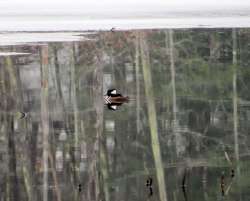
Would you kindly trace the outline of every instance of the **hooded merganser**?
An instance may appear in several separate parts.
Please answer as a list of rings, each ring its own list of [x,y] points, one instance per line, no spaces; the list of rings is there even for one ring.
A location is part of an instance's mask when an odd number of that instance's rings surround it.
[[[125,97],[120,94],[118,94],[116,89],[109,89],[106,94],[105,96],[104,94],[104,101],[108,108],[108,109],[116,111],[114,110],[116,110],[118,106],[120,106],[124,103],[128,102],[129,101],[129,97],[127,96]]]

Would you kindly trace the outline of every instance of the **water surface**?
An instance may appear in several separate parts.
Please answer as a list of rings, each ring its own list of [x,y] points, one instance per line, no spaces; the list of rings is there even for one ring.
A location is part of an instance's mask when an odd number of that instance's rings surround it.
[[[24,43],[0,47],[0,89],[1,96],[0,109],[0,148],[0,200],[55,200],[59,201],[76,200],[103,200],[108,201],[125,200],[206,200],[235,200],[248,201],[250,196],[249,191],[250,183],[248,166],[249,162],[250,78],[249,59],[250,29],[181,29],[177,30],[118,31],[92,33],[68,42],[27,41]],[[131,100],[128,104],[124,104],[116,111],[109,111],[103,102],[103,96],[108,88],[115,88],[124,95],[128,95]],[[152,179],[152,196],[146,181]],[[21,119],[21,112],[25,113],[26,117]]]

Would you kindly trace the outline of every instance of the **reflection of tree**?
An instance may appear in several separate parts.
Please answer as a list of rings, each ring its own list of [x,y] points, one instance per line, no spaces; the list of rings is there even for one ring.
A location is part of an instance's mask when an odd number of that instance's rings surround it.
[[[140,32],[140,44],[141,56],[143,72],[145,88],[146,95],[147,101],[147,106],[149,123],[151,138],[151,145],[153,153],[155,164],[158,187],[160,196],[159,196],[161,201],[167,201],[167,198],[165,180],[164,171],[161,157],[160,142],[159,144],[158,129],[156,115],[155,105],[154,101],[154,97],[152,81],[150,68],[149,53],[148,45],[146,36],[144,32]]]
[[[136,122],[137,132],[137,136],[140,132],[140,104],[141,106],[140,101],[140,74],[139,57],[139,36],[138,32],[135,32],[135,63],[136,79]]]
[[[19,186],[17,170],[17,163],[16,152],[17,154],[16,147],[16,141],[14,127],[14,116],[10,114],[7,114],[5,118],[6,118],[6,131],[8,142],[8,151],[9,159],[8,164],[9,172],[7,184],[8,192],[8,196],[10,200],[11,201],[19,200]],[[6,88],[6,92],[9,91],[11,99],[14,99],[15,95],[17,92],[17,86],[16,75],[15,71],[13,67],[12,59],[10,57],[6,57],[6,66],[8,74],[9,80],[8,84]],[[16,101],[13,101],[13,103],[12,108],[4,108],[9,112],[15,110],[17,107]],[[5,100],[6,106],[7,106],[9,100]]]
[[[238,104],[237,85],[237,68],[238,70],[237,61],[237,33],[236,29],[232,29],[232,33],[233,47],[232,49],[233,53],[233,92],[233,121],[234,139],[234,149],[237,168],[237,175],[239,178],[237,178],[238,190],[239,188],[240,194],[240,200],[242,200],[241,191],[239,184],[240,175],[240,166],[239,161],[240,163],[239,150],[239,144],[238,140],[239,136],[238,131]]]
[[[249,139],[248,135],[249,129],[249,53],[249,30],[174,30],[160,30],[143,32],[101,32],[95,39],[76,43],[65,43],[42,46],[41,57],[34,53],[32,62],[23,62],[23,58],[11,57],[0,59],[1,73],[0,91],[1,95],[0,109],[5,111],[0,113],[1,124],[0,129],[1,138],[0,142],[7,145],[8,167],[6,177],[2,177],[0,200],[29,200],[40,201],[42,197],[43,176],[47,174],[48,178],[47,187],[48,199],[65,200],[137,200],[146,197],[144,180],[149,174],[154,178],[156,172],[155,185],[158,181],[160,200],[167,199],[164,184],[168,187],[168,198],[177,200],[181,198],[179,185],[183,174],[184,166],[188,166],[190,173],[187,184],[193,184],[187,187],[187,198],[196,200],[201,197],[207,200],[213,199],[218,189],[216,172],[226,171],[230,168],[223,155],[225,148],[234,163],[233,154],[240,165],[242,173],[239,183],[242,190],[242,195],[248,193],[247,187],[249,183],[248,175]],[[115,81],[115,85],[122,93],[130,95],[132,100],[118,111],[113,113],[103,108],[102,95],[102,75],[108,71]],[[50,80],[49,99],[46,103],[47,89],[46,74],[42,74],[42,86],[31,90],[26,89],[22,82],[22,71],[30,66],[34,67],[30,74],[36,74],[35,69],[39,64],[39,57],[42,65],[40,70],[48,68],[54,72],[48,76]],[[103,121],[107,118],[115,121],[115,132],[111,137],[114,141],[114,148],[111,152],[106,144],[108,136],[103,130]],[[46,152],[42,143],[47,145],[45,132],[49,133],[48,140],[51,144],[48,154],[47,166],[41,167],[40,163],[44,162],[41,157],[42,151]],[[134,84],[125,83],[126,63],[131,66],[136,78]],[[17,122],[13,115],[15,111],[28,109],[31,118]],[[140,69],[142,63],[146,94],[142,93],[140,79]],[[233,183],[227,199],[235,197],[238,192]],[[57,150],[62,154],[62,171],[58,170]],[[49,120],[43,117],[43,125],[40,130],[40,110],[42,116],[49,112]],[[66,139],[60,140],[61,130],[66,131]],[[172,142],[176,134],[181,137],[181,141]],[[164,182],[164,170],[171,175]],[[82,184],[82,193],[77,192],[78,184]],[[179,152],[178,164],[175,151]],[[38,92],[38,100],[32,90]],[[22,48],[30,50],[30,47],[14,47]],[[6,141],[2,140],[2,136],[6,136]],[[52,87],[54,79],[56,87]],[[13,189],[17,189],[14,195]]]
[[[52,48],[53,48],[53,56],[54,60],[55,74],[56,84],[56,88],[58,92],[58,96],[59,96],[58,100],[62,110],[64,119],[66,126],[65,124],[66,129],[69,129],[67,124],[68,122],[66,116],[66,110],[64,100],[62,89],[62,83],[61,85],[62,81],[61,78],[62,76],[60,72],[60,67],[58,57],[58,48],[55,44]]]
[[[36,199],[37,199],[36,190],[35,192],[34,184],[36,184],[34,172],[36,172],[32,168],[32,164],[31,157],[30,157],[33,153],[30,149],[30,139],[29,141],[19,142],[19,147],[18,145],[19,148],[21,143],[21,148],[18,149],[22,152],[20,153],[22,160],[21,164],[22,168],[22,172],[24,180],[25,188],[27,195],[29,201]],[[22,83],[20,75],[20,69],[16,67],[15,72],[15,77],[16,81],[15,93],[18,97],[18,99],[16,99],[16,107],[17,105],[16,111],[25,111],[24,102],[24,97],[23,92]],[[28,139],[30,138],[30,134],[28,126],[28,122],[26,118],[25,120],[19,122],[18,123],[19,119],[15,119],[17,125],[18,124],[20,128],[21,133]]]
[[[72,94],[73,109],[74,113],[74,147],[77,148],[78,148],[79,138],[78,117],[78,110],[77,97],[76,84],[77,82],[75,70],[75,50],[74,43],[71,48],[71,55],[70,53],[71,61],[71,68],[70,66],[71,72],[70,71],[71,78],[70,76],[71,84],[71,88],[70,90]]]
[[[53,64],[55,71],[54,75],[55,83],[55,87],[58,97],[56,100],[59,104],[59,110],[62,115],[63,123],[61,130],[62,129],[66,136],[70,136],[70,132],[71,124],[70,126],[69,116],[70,116],[67,112],[65,96],[63,93],[63,86],[64,82],[63,77],[64,79],[63,71],[66,70],[62,68],[65,67],[60,63],[59,50],[61,50],[60,46],[56,44],[52,45],[51,44],[53,54],[51,55],[53,59]],[[75,148],[75,142],[77,141],[73,140],[74,142],[73,143],[67,142],[63,145],[62,149],[63,153],[63,166],[66,166],[67,164],[65,161],[65,155],[69,154],[69,148],[70,150],[73,145],[73,151],[74,153],[71,152],[72,160],[71,159],[73,168],[72,166],[73,171],[68,174],[64,171],[64,176],[65,180],[70,179],[71,183],[70,181],[71,188],[75,188],[77,178],[76,177],[76,168],[77,164],[75,158],[75,152],[78,150],[76,146]],[[55,187],[55,192],[57,200],[59,201],[62,199],[61,192],[58,186],[61,178],[57,178],[56,168],[56,164],[54,155],[59,146],[57,144],[57,140],[53,138],[53,140],[51,144],[51,152],[49,156],[49,160],[51,165],[53,179]],[[70,66],[71,70],[74,66],[73,54],[70,54]],[[70,97],[72,97],[70,92],[73,90],[72,84],[71,84],[68,90],[69,90]],[[76,200],[76,193],[73,194]],[[70,53],[71,53],[72,50],[70,48]],[[74,134],[74,138],[75,140],[75,135]],[[53,74],[50,75],[53,76]],[[59,151],[61,151],[60,148]]]
[[[49,154],[50,155],[48,155],[52,171],[52,175],[55,187],[55,192],[57,200],[58,201],[62,201],[61,192],[60,188],[59,187],[58,179],[57,177],[55,164],[54,159],[50,151]]]
[[[172,96],[172,104],[173,122],[173,131],[175,138],[175,146],[176,152],[177,158],[181,152],[182,145],[181,142],[180,136],[177,130],[178,126],[177,113],[176,92],[176,88],[175,79],[176,76],[175,71],[175,61],[174,54],[175,50],[174,45],[174,41],[173,36],[174,38],[174,34],[173,30],[168,30],[167,34],[166,32],[166,37],[168,37],[168,39],[166,39],[169,44],[170,45],[166,44],[169,48],[170,66],[171,78]]]
[[[97,139],[96,143],[100,144],[99,145],[100,168],[100,170],[102,177],[102,183],[98,187],[103,186],[103,190],[105,198],[105,201],[110,201],[110,196],[108,180],[109,178],[108,156],[107,152],[106,139],[105,133],[103,129],[103,99],[101,94],[103,91],[102,85],[103,83],[103,74],[102,57],[101,59],[102,54],[98,52],[97,54],[101,54],[98,56],[100,56],[98,60],[96,61],[97,67],[93,75],[95,80],[95,85],[93,93],[94,93],[94,105],[96,112],[96,131],[97,131],[96,135]],[[96,177],[96,182],[98,182],[99,177]]]
[[[48,50],[48,45],[45,45],[41,47],[41,121],[43,133],[43,201],[47,201],[48,199],[48,161],[49,141],[49,123],[48,104],[48,81],[49,77],[48,64],[49,60],[48,59],[49,55]]]
[[[233,75],[233,119],[234,135],[235,153],[235,155],[237,163],[239,162],[239,152],[238,135],[238,111],[237,106],[238,108],[237,99],[238,99],[237,96],[237,44],[236,39],[237,41],[237,37],[236,33],[237,33],[235,29],[232,30],[233,48],[233,70],[234,68]]]

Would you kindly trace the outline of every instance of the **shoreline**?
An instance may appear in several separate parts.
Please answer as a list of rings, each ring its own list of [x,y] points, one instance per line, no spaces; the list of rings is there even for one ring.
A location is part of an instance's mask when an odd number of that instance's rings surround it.
[[[199,28],[250,28],[250,16],[239,16],[237,17],[204,17],[196,18],[198,17],[180,18],[159,18],[137,19],[87,19],[83,20],[79,19],[70,20],[64,19],[52,19],[45,20],[41,18],[36,20],[23,20],[12,18],[12,20],[5,18],[4,20],[0,18],[0,33],[7,32],[65,32],[100,31],[107,31],[113,28],[118,31],[119,30],[130,30],[153,29],[176,29]]]

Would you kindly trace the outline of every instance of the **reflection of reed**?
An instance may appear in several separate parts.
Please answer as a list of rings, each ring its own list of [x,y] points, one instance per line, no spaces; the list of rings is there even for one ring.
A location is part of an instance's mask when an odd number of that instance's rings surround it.
[[[150,67],[149,55],[149,51],[145,33],[141,32],[140,33],[140,38],[139,36],[140,46],[141,57],[142,63],[144,80],[145,88],[147,103],[148,116],[150,129],[151,139],[151,145],[153,153],[155,163],[157,179],[158,183],[159,192],[161,201],[167,201],[167,197],[165,181],[164,172],[161,155],[161,153],[158,135],[158,129],[156,115],[155,105],[154,100],[154,96],[152,82]]]
[[[225,177],[223,172],[220,179],[220,181],[221,193],[223,197],[225,194]]]
[[[225,191],[223,188],[223,196],[228,195],[229,192],[233,183],[235,174],[232,161],[231,160],[229,157],[228,153],[225,151],[224,150],[225,157],[227,161],[231,167],[230,175],[231,179],[231,180],[227,188],[226,189]],[[221,187],[222,185],[222,180],[221,182]]]
[[[231,189],[232,185],[234,181],[234,179],[233,179],[234,177],[233,178],[231,174],[231,179],[229,184],[228,184],[226,188],[225,178],[224,171],[221,176],[220,181],[221,195],[224,196],[222,197],[227,196]]]
[[[202,180],[204,195],[204,201],[207,201],[208,200],[207,185],[207,167],[204,166],[203,169],[203,173]]]
[[[152,185],[153,183],[153,179],[150,177],[149,177],[146,182],[146,185],[149,190],[149,197],[153,195],[153,189]]]
[[[240,172],[240,168],[239,161],[240,163],[239,150],[239,145],[238,138],[239,140],[238,127],[238,120],[239,122],[238,113],[238,101],[237,82],[237,72],[238,68],[237,53],[237,32],[235,28],[233,29],[232,30],[232,35],[233,45],[232,49],[233,53],[233,78],[232,82],[233,88],[233,119],[234,137],[234,147],[236,162],[236,174],[237,178],[236,182],[239,190],[240,191],[239,196],[240,194],[240,201],[241,199],[241,190],[239,184],[239,179],[241,174]]]
[[[240,174],[239,163],[238,165],[239,159],[239,153],[238,134],[238,107],[237,82],[237,34],[235,29],[232,30],[233,48],[233,118],[234,136],[235,154],[237,166],[237,173]]]
[[[185,201],[189,200],[187,198],[187,194],[186,189],[187,187],[186,182],[187,170],[185,169],[182,181],[182,190],[184,198]]]

